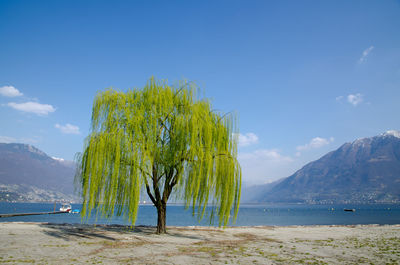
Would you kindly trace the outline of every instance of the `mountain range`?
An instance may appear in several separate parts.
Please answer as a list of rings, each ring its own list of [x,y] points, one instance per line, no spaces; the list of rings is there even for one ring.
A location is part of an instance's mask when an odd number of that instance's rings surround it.
[[[264,185],[265,189],[258,188],[258,193],[253,195],[253,201],[260,202],[312,203],[400,203],[400,131],[389,131],[375,137],[358,139],[351,143],[346,143],[336,150],[329,153],[314,162],[309,163],[289,177],[280,180],[272,184]]]
[[[389,131],[375,137],[358,139],[353,142],[344,144],[336,150],[329,153],[317,160],[309,163],[292,175],[269,184],[242,188],[242,202],[263,203],[267,202],[276,203],[400,203],[400,131]],[[0,143],[0,201],[28,201],[32,202],[45,201],[59,201],[64,200],[73,202],[79,200],[74,189],[75,164],[71,161],[67,161],[49,156],[31,145],[14,143],[8,144]]]
[[[74,184],[75,166],[73,162],[51,157],[40,150],[30,145],[13,143],[10,144],[0,143],[0,201],[59,201],[63,200],[72,201],[76,201],[77,197],[74,194]]]

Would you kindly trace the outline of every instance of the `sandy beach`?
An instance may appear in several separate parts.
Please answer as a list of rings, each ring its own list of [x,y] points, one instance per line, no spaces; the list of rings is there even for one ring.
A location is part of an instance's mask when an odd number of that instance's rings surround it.
[[[168,235],[156,235],[154,227],[130,227],[114,225],[101,225],[30,223],[10,222],[0,224],[0,263],[15,264],[31,263],[42,264],[400,264],[400,225],[314,226],[268,227],[231,227],[223,229],[210,227],[168,227]]]

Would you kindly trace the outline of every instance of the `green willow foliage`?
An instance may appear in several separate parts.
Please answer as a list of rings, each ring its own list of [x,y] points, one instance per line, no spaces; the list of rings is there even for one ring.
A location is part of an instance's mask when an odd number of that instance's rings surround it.
[[[85,139],[84,152],[78,155],[79,168],[77,176],[82,189],[83,203],[82,215],[89,218],[93,208],[104,217],[110,217],[115,214],[127,217],[132,224],[136,222],[140,192],[147,186],[155,199],[167,199],[172,191],[165,191],[166,187],[172,187],[175,194],[186,201],[186,207],[193,206],[193,214],[197,211],[199,219],[203,218],[207,204],[212,206],[210,217],[219,216],[219,225],[227,226],[233,205],[234,210],[233,219],[236,219],[239,205],[241,185],[241,169],[237,159],[237,129],[234,115],[221,115],[213,111],[209,100],[198,100],[195,93],[197,89],[187,82],[180,82],[179,88],[170,86],[164,81],[156,81],[153,77],[143,89],[133,89],[125,93],[109,89],[96,95],[93,106],[90,135]],[[159,198],[155,189],[161,190]]]

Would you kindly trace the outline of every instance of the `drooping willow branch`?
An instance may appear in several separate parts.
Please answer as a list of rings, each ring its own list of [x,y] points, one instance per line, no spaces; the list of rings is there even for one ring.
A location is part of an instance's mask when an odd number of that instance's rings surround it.
[[[166,203],[172,192],[183,199],[187,207],[191,206],[197,210],[199,218],[203,217],[207,206],[211,205],[211,217],[218,215],[220,225],[227,225],[233,207],[233,215],[236,219],[240,199],[241,169],[237,159],[237,131],[236,120],[234,114],[224,115],[212,111],[211,104],[208,100],[199,100],[196,96],[193,84],[182,81],[178,88],[170,86],[165,82],[159,82],[152,78],[143,89],[133,89],[126,92],[120,92],[111,89],[98,93],[93,103],[91,131],[85,142],[84,151],[79,157],[79,168],[77,178],[81,184],[83,200],[82,214],[89,217],[92,209],[96,208],[105,216],[111,216],[115,213],[126,216],[134,225],[136,218],[140,193],[143,186],[154,204]]]

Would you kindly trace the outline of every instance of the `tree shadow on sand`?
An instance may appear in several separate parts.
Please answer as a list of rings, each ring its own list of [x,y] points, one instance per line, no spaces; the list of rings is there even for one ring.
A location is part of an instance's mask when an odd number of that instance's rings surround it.
[[[99,224],[101,225],[79,224],[70,224],[44,223],[39,225],[45,229],[43,233],[50,236],[66,240],[67,241],[73,240],[76,238],[98,239],[109,240],[114,241],[119,239],[114,237],[113,238],[113,234],[118,234],[123,235],[132,234],[144,236],[156,235],[156,227],[152,226],[137,226],[111,225],[107,225]],[[203,238],[199,236],[187,235],[174,231],[165,235],[169,236],[180,237],[184,238],[197,239],[201,240]]]

